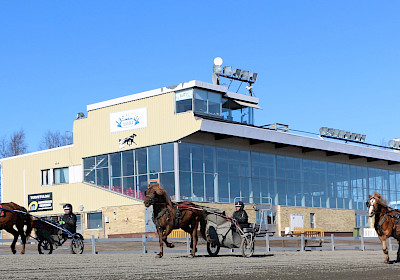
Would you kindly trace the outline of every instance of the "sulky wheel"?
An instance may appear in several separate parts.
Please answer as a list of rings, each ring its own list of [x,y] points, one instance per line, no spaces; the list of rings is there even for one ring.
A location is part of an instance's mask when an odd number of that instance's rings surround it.
[[[252,256],[254,252],[254,240],[251,235],[246,235],[246,236],[242,238],[241,247],[241,252],[243,257],[248,257],[248,258]]]
[[[208,254],[212,257],[214,257],[218,255],[220,249],[220,245],[209,242],[207,242],[207,250]]]
[[[49,242],[46,240],[40,240],[38,244],[38,250],[39,254],[52,254],[53,250],[53,245]]]
[[[84,249],[83,237],[79,234],[75,234],[72,238],[71,245],[71,253],[74,254],[82,254]]]

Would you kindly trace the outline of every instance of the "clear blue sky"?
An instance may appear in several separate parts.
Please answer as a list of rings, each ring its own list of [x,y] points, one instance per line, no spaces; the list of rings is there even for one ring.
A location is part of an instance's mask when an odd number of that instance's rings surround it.
[[[77,112],[86,112],[86,105],[118,97],[192,80],[211,82],[213,59],[218,56],[223,58],[224,64],[259,73],[259,79],[253,87],[263,109],[256,112],[256,124],[260,125],[277,122],[287,124],[294,129],[318,133],[320,127],[325,126],[366,134],[366,142],[378,144],[400,136],[398,120],[400,89],[400,1],[353,1],[349,0],[303,1],[133,1],[10,1],[0,0],[0,136],[7,136],[22,128],[26,133],[29,152],[36,151],[46,131],[70,131]]]

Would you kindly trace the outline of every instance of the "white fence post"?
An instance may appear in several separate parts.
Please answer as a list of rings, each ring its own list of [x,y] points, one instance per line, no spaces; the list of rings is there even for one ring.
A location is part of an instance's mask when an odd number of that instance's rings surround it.
[[[392,244],[391,240],[392,242],[392,238],[389,238],[389,242],[388,240],[389,244],[389,246],[388,246],[390,251],[393,251]]]
[[[365,251],[365,248],[364,237],[365,236],[361,235],[361,250],[364,251]]]
[[[266,237],[266,252],[270,252],[270,246],[269,239],[269,235],[267,232]]]
[[[190,245],[190,239],[189,235],[186,236],[187,246],[187,253],[190,254],[190,248],[191,250]]]
[[[334,251],[335,249],[334,238],[334,234],[331,234],[331,243],[332,249],[330,250]]]
[[[142,245],[143,249],[142,253],[145,254],[147,253],[146,244],[146,236],[144,233],[142,236]]]
[[[304,234],[301,234],[301,247],[300,251],[304,251],[305,247],[305,245]]]
[[[93,234],[91,238],[92,250],[92,254],[97,254],[95,240],[95,238]]]

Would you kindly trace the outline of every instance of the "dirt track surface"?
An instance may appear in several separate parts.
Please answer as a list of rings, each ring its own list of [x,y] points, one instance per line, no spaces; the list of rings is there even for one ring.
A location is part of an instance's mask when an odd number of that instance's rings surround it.
[[[202,253],[196,258],[189,258],[184,254],[167,253],[162,259],[155,259],[154,254],[126,254],[122,253],[93,255],[89,254],[79,255],[64,254],[46,255],[29,254],[25,255],[0,255],[0,274],[3,279],[136,279],[271,279],[391,279],[397,279],[400,274],[400,264],[383,264],[384,256],[382,252],[374,251],[346,251],[324,252],[317,251],[315,252],[279,252],[269,255],[258,254],[250,258],[243,258],[237,253],[224,254],[214,258],[206,256]],[[393,258],[396,252],[391,252]]]

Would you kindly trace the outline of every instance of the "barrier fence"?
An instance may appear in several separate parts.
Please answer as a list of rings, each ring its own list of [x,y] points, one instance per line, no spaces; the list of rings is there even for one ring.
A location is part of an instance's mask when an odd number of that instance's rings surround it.
[[[272,237],[268,235],[264,237],[255,237],[256,243],[255,252],[261,252],[270,253],[276,251],[302,251],[325,250],[329,251],[344,250],[359,250],[363,251],[368,250],[381,250],[382,248],[378,237],[336,237],[332,233],[330,237],[305,237],[303,233],[300,237]],[[148,253],[148,242],[156,242],[158,246],[159,238],[150,238],[143,235],[142,238],[104,238],[100,239],[93,236],[89,239],[83,240],[87,245],[91,245],[91,254],[97,254],[96,245],[100,243],[112,243],[135,242],[141,243],[141,251],[134,251],[137,253]],[[190,238],[188,234],[185,238],[167,238],[171,242],[178,242],[185,243],[185,250],[175,250],[180,252],[185,251],[190,254]],[[387,241],[388,250],[392,251],[399,248],[396,240],[390,237]],[[12,239],[0,239],[0,245],[11,245]],[[28,243],[37,243],[37,241],[29,238]],[[206,242],[201,238],[199,238],[199,242]],[[225,249],[229,251],[234,251],[231,249]],[[22,242],[19,238],[18,243]]]

